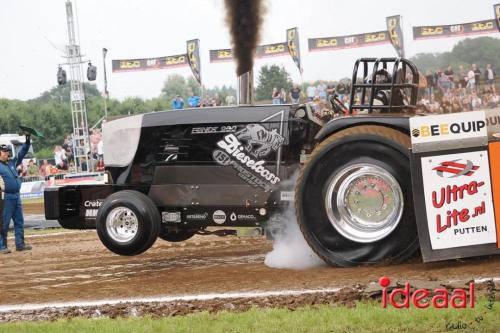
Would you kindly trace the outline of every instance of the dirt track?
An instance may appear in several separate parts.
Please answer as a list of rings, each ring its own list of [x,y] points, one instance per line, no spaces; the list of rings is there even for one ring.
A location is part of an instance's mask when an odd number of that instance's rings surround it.
[[[94,231],[30,238],[26,240],[35,247],[31,252],[15,252],[1,257],[2,287],[0,294],[0,305],[93,300],[107,298],[122,298],[205,293],[234,292],[264,290],[268,291],[309,288],[332,288],[360,284],[365,285],[385,275],[392,279],[437,281],[464,280],[475,278],[500,276],[500,256],[423,264],[417,257],[404,265],[349,268],[321,267],[304,271],[280,270],[266,267],[263,262],[265,255],[272,247],[271,243],[262,238],[221,238],[214,236],[197,236],[183,243],[169,243],[159,240],[147,253],[134,257],[122,257],[112,254],[103,247]]]

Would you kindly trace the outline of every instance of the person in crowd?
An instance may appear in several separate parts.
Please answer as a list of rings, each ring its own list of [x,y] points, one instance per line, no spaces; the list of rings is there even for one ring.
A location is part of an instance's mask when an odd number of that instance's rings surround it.
[[[226,96],[225,101],[226,105],[229,106],[233,106],[237,103],[236,102],[235,96],[234,96],[230,94]]]
[[[298,84],[293,84],[292,88],[290,90],[290,99],[292,104],[298,104],[300,100],[301,89],[299,88]]]
[[[465,70],[463,65],[459,65],[459,69],[458,73],[459,79],[459,86],[462,88],[466,88],[467,82],[467,75],[466,70]]]
[[[66,146],[71,148],[72,150],[73,144],[72,134],[68,134],[64,140],[64,145],[66,145]]]
[[[280,93],[277,87],[274,87],[272,91],[271,98],[272,96],[272,104],[280,104]]]
[[[444,72],[444,74],[448,79],[450,87],[450,89],[454,89],[455,88],[454,73],[454,72],[451,65],[450,64]]]
[[[475,80],[475,84],[476,92],[480,91],[479,90],[480,81],[481,73],[480,69],[475,65],[477,64],[473,64],[472,66],[473,72],[474,70]]]
[[[67,158],[65,152],[60,145],[56,145],[54,149],[54,158],[56,166],[59,170],[67,170]]]
[[[332,82],[328,83],[326,90],[327,95],[327,99],[330,100],[335,94],[335,86]]]
[[[310,82],[312,83],[306,88],[306,95],[309,102],[311,102],[313,101],[315,96],[316,96],[316,87],[314,86],[314,82]]]
[[[222,101],[218,93],[217,92],[214,96],[212,104],[212,106],[220,106],[222,105]]]
[[[449,77],[443,72],[441,72],[438,79],[438,87],[441,93],[441,96],[443,96],[448,92],[451,87],[451,82],[450,84]]]
[[[327,87],[324,83],[325,82],[320,81],[316,89],[317,94],[319,98],[322,102],[325,102],[327,97],[327,91],[326,93]]]
[[[88,171],[88,167],[87,158],[85,157],[81,157],[81,170],[82,172],[86,172]]]
[[[201,97],[197,96],[193,91],[188,99],[188,105],[192,108],[196,108],[200,106],[200,98]]]
[[[76,173],[77,171],[76,166],[75,168],[75,163],[72,161],[69,162],[68,171],[70,173]]]
[[[96,166],[96,171],[100,172],[105,171],[105,167],[104,162],[102,158],[99,158],[97,163]]]
[[[30,177],[35,176],[39,176],[40,174],[38,166],[35,164],[33,159],[32,158],[29,162],[27,169],[27,176]]]
[[[43,160],[42,164],[39,169],[39,172],[40,176],[44,177],[48,177],[46,176],[50,175],[50,170],[47,170],[47,168],[49,165],[48,161],[46,159],[44,160]]]
[[[431,71],[427,71],[426,78],[427,85],[425,89],[427,95],[429,99],[431,95],[434,94],[434,89],[436,86],[435,78],[433,73]]]
[[[473,92],[471,97],[472,110],[477,110],[481,108],[482,104],[481,98],[475,93],[477,92]]]
[[[494,70],[492,69],[491,64],[487,64],[487,66],[484,74],[485,78],[486,85],[487,89],[493,93],[496,93],[496,89],[495,85],[496,81],[496,74]]]
[[[89,138],[90,142],[90,146],[91,150],[95,150],[98,142],[100,141],[101,137],[101,136],[97,128],[95,128],[91,130],[91,134]],[[67,148],[63,147],[64,150]]]
[[[280,99],[280,104],[284,104],[287,103],[287,94],[285,89],[283,88],[281,88],[279,97]]]
[[[97,146],[97,152],[98,158],[104,159],[103,158],[103,140],[100,140]]]
[[[176,95],[174,99],[173,99],[171,103],[172,109],[176,110],[183,109],[184,105],[184,102],[181,96],[180,95]]]
[[[2,218],[2,224],[0,232],[0,254],[7,254],[11,252],[7,245],[7,237],[10,221],[14,220],[15,245],[17,251],[22,251],[31,250],[32,246],[24,242],[24,219],[20,194],[21,180],[16,171],[16,167],[21,164],[24,157],[28,151],[31,144],[30,135],[26,135],[26,140],[16,157],[9,159],[10,148],[6,145],[0,145],[0,176],[3,180],[4,186],[4,194]]]
[[[476,64],[472,65],[470,70],[468,71],[467,76],[467,85],[466,87],[468,92],[471,93],[476,89],[475,70],[475,65]]]
[[[68,146],[65,150],[65,153],[67,161],[69,162],[74,160],[73,152],[71,148],[69,147]]]
[[[341,81],[337,84],[336,91],[338,95],[339,100],[343,101],[345,96],[348,94],[348,88],[346,84],[342,81]]]
[[[27,167],[23,164],[21,162],[21,164],[17,166],[16,170],[17,170],[19,176],[22,177],[26,177],[27,175]]]

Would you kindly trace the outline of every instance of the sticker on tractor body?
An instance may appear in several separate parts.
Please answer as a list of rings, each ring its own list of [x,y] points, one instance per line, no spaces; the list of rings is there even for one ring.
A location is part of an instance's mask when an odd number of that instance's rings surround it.
[[[491,157],[488,144],[488,131],[492,139],[497,114],[490,114],[483,111],[476,111],[443,115],[416,117],[410,119],[410,131],[412,144],[411,157],[412,188],[414,200],[416,219],[422,256],[425,262],[493,254],[500,254],[498,242],[497,224],[495,220],[495,207],[492,188],[500,187],[499,178],[495,176],[495,169],[490,158],[494,161],[499,158]]]
[[[472,152],[423,157],[421,159],[423,184],[428,227],[432,250],[493,243],[496,243],[496,231],[491,189],[488,154],[487,150]]]
[[[487,134],[485,113],[482,111],[474,111],[465,113],[440,115],[420,117],[414,117],[410,119],[410,130],[412,145],[413,152],[421,152],[443,150],[455,148],[461,148],[482,146],[487,144]]]

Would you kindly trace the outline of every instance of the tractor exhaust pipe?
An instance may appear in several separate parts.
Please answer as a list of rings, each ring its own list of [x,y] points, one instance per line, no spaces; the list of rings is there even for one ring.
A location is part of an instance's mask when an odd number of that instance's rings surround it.
[[[239,76],[237,81],[238,87],[238,105],[254,105],[254,89],[253,74],[253,69]]]

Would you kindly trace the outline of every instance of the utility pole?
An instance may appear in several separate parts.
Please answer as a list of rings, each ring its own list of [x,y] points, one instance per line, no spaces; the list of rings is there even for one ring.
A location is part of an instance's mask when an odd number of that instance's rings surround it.
[[[107,51],[109,51],[105,48],[102,49],[103,56],[103,60],[104,78],[104,106],[105,118],[107,118],[107,101],[109,94],[107,88],[107,82],[106,63],[106,59]]]
[[[66,8],[67,24],[69,44],[66,47],[66,52],[67,64],[69,67],[70,97],[71,105],[73,132],[73,150],[76,164],[75,166],[78,172],[82,171],[82,164],[85,163],[88,171],[95,171],[89,157],[90,147],[87,116],[85,98],[82,81],[82,73],[81,64],[83,63],[79,44],[78,46],[75,34],[74,18],[71,0],[67,0],[65,4]]]

